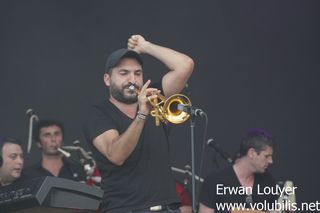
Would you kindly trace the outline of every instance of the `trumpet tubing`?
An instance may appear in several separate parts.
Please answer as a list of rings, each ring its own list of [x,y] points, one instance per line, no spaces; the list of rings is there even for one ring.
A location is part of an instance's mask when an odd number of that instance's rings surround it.
[[[178,124],[182,123],[188,120],[190,116],[187,112],[182,111],[178,109],[179,104],[181,104],[185,106],[192,106],[190,99],[186,96],[182,94],[175,94],[166,99],[166,97],[160,94],[154,99],[149,99],[149,103],[151,104],[152,108],[150,112],[151,116],[155,117],[155,122],[156,126],[160,126],[160,122]],[[138,94],[140,93],[139,89],[134,86],[133,84],[129,86],[129,90],[133,90]]]

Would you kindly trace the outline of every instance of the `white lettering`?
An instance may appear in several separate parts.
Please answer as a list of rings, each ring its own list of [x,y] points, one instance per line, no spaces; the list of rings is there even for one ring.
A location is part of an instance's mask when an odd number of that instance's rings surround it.
[[[260,187],[259,183],[257,186],[257,191],[258,195],[281,195],[279,196],[288,195],[294,195],[297,188],[298,187],[285,187],[281,188],[281,187],[277,185],[274,187],[267,186],[263,187]]]
[[[223,184],[217,184],[216,187],[216,194],[219,195],[241,195],[252,194],[252,187],[242,187],[244,186],[236,187],[231,187],[223,186]]]
[[[223,190],[222,192],[220,191],[224,189],[223,188],[223,184],[217,184],[216,187],[216,194],[219,195],[224,195],[224,194]]]

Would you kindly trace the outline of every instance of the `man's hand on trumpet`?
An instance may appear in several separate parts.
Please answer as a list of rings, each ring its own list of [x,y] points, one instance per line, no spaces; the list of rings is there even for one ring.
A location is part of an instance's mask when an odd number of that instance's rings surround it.
[[[158,99],[158,95],[159,95],[161,91],[157,89],[153,88],[148,88],[151,82],[149,79],[142,87],[140,91],[136,91],[138,92],[138,100],[139,112],[145,115],[149,115],[151,108],[152,110],[154,100]]]

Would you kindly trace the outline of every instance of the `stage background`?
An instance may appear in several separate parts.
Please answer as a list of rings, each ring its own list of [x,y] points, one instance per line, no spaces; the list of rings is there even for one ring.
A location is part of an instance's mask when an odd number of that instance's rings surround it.
[[[277,181],[293,180],[298,189],[297,200],[311,202],[319,199],[318,195],[320,175],[318,171],[319,155],[319,93],[320,49],[319,6],[318,1],[192,1],[188,0],[180,1],[91,1],[87,0],[51,1],[0,1],[0,95],[1,99],[0,116],[0,134],[14,136],[23,141],[25,151],[28,134],[28,119],[24,113],[31,107],[40,118],[53,118],[64,122],[66,130],[65,142],[68,146],[78,139],[86,147],[82,132],[85,111],[91,105],[109,96],[102,80],[105,60],[110,51],[126,46],[128,37],[132,34],[140,33],[148,40],[183,52],[191,56],[195,62],[194,73],[188,83],[188,93],[194,105],[206,111],[208,115],[208,132],[204,139],[203,135],[205,123],[203,119],[196,118],[196,152],[198,173],[202,142],[212,137],[225,151],[232,154],[237,151],[240,138],[248,128],[257,127],[265,128],[275,136],[277,143],[274,156],[274,164],[270,169]],[[173,166],[183,169],[185,165],[190,164],[190,136],[189,123],[174,127],[171,138]],[[146,77],[156,81],[167,69],[149,56],[144,56]],[[204,153],[204,176],[208,171],[225,165],[224,160],[207,146]],[[34,145],[31,154],[26,154],[26,164],[29,165],[39,160],[39,151]],[[183,176],[175,172],[176,179],[182,180]]]

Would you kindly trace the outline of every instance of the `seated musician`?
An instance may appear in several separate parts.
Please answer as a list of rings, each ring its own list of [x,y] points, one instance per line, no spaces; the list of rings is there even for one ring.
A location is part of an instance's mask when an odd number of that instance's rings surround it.
[[[22,150],[20,141],[14,138],[4,137],[6,138],[1,139],[0,137],[0,186],[4,186],[19,181],[21,178],[21,174],[23,167],[24,163],[23,152]]]
[[[64,138],[64,129],[63,124],[59,122],[54,120],[40,120],[36,125],[34,131],[34,139],[38,147],[41,151],[41,161],[29,167],[24,170],[24,174],[27,179],[46,176],[51,176],[68,179],[76,181],[80,181],[84,182],[86,179],[86,174],[80,163],[76,163],[63,157],[63,155],[59,152],[58,148],[61,148],[63,146]]]
[[[259,202],[259,210],[261,209],[261,205],[263,205],[263,210],[267,211],[273,208],[272,205],[277,199],[278,195],[273,193],[269,193],[272,189],[274,192],[276,188],[276,184],[272,176],[266,171],[269,165],[273,163],[273,140],[271,135],[264,130],[260,129],[251,129],[246,133],[241,142],[240,147],[239,158],[235,160],[234,164],[228,167],[212,173],[206,178],[202,186],[199,201],[199,213],[229,212],[235,208],[240,207],[238,210],[244,209],[255,210]],[[240,205],[244,205],[246,206],[241,208]],[[228,206],[227,204],[233,204]]]

